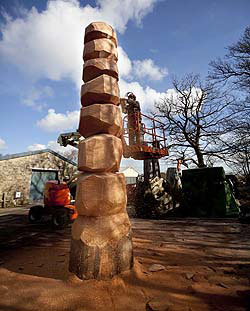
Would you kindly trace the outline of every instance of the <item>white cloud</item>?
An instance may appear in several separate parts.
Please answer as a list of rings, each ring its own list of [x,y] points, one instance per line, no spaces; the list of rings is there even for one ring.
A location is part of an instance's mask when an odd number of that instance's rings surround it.
[[[97,3],[101,6],[99,11],[104,21],[111,22],[118,31],[122,33],[126,30],[126,26],[129,20],[134,20],[139,26],[143,18],[149,13],[153,10],[153,7],[157,0],[123,0],[122,2],[119,0],[98,0]]]
[[[42,129],[49,132],[60,132],[72,130],[74,131],[77,129],[79,120],[79,116],[80,112],[79,110],[69,112],[68,110],[65,114],[61,113],[56,113],[54,109],[49,109],[47,115],[42,119],[38,121],[37,122],[37,126],[38,126]]]
[[[92,7],[88,5],[81,7],[79,1],[75,0],[55,0],[53,1],[48,1],[46,11],[38,12],[34,6],[30,11],[24,11],[19,18],[13,19],[9,16],[5,19],[5,24],[1,25],[2,40],[0,42],[0,56],[4,58],[11,63],[16,65],[20,69],[34,78],[47,78],[53,80],[60,80],[64,78],[71,79],[79,88],[81,83],[82,59],[84,28],[91,22],[97,20],[102,20],[111,24],[114,28],[120,32],[124,32],[128,21],[132,20],[140,24],[143,17],[151,11],[156,0],[122,0],[122,4],[120,0],[99,0],[96,7]],[[120,70],[126,73],[125,68]],[[125,61],[126,66],[129,61]]]
[[[5,141],[4,140],[0,138],[0,150],[2,150],[7,149],[7,145]]]
[[[149,87],[150,86],[143,87],[137,82],[128,82],[122,79],[119,82],[121,98],[125,96],[127,92],[131,91],[132,92],[136,95],[137,99],[140,103],[142,111],[145,112],[154,108],[154,103],[158,101],[165,96],[165,93],[158,92],[155,90]]]
[[[34,151],[46,149],[50,149],[56,152],[63,154],[72,150],[76,150],[77,149],[72,146],[68,145],[67,147],[60,146],[56,141],[50,140],[47,145],[39,144],[40,143],[35,143],[27,147],[27,150],[30,151]]]
[[[29,151],[34,151],[46,149],[46,145],[41,144],[37,143],[35,143],[33,144],[28,146],[27,149]]]
[[[22,103],[27,106],[39,111],[40,111],[48,105],[44,102],[45,98],[54,96],[53,95],[53,91],[52,88],[48,86],[43,86],[45,87],[41,87],[38,89],[33,87],[27,95],[23,98]]]
[[[167,74],[167,69],[165,68],[161,68],[154,64],[153,60],[151,59],[145,59],[143,60],[137,60],[133,61],[133,72],[135,76],[136,77],[140,79],[145,78],[156,81],[162,80]]]
[[[65,147],[61,146],[55,141],[49,141],[47,145],[47,148],[51,149],[56,152],[63,154],[66,152],[70,152],[72,150],[76,150],[76,148],[72,146],[69,145]]]
[[[120,77],[129,78],[131,73],[132,65],[131,61],[126,53],[121,46],[118,46],[118,61],[117,66],[118,64],[119,75]]]
[[[42,78],[59,81],[66,78],[73,82],[79,89],[81,85],[82,59],[84,28],[91,22],[97,20],[106,21],[121,33],[125,31],[128,21],[131,20],[140,25],[143,17],[151,11],[157,0],[122,0],[98,0],[96,6],[85,5],[83,8],[78,0],[54,0],[48,2],[45,11],[39,12],[34,7],[30,10],[21,12],[20,17],[15,19],[5,15],[5,24],[1,25],[2,38],[0,42],[0,57],[15,65],[26,74],[30,75],[34,81]],[[166,74],[164,69],[160,69],[151,59],[132,61],[120,45],[118,49],[119,57],[118,65],[120,74],[121,97],[128,91],[134,91],[144,110],[152,108],[155,101],[163,95],[149,86],[143,87],[137,82],[131,82],[136,78],[160,79]],[[75,111],[63,113],[58,113],[50,108],[47,115],[36,123],[40,128],[49,132],[75,130],[78,125],[79,112]],[[33,88],[30,93],[23,100],[24,104],[40,110],[45,107],[45,96],[51,96],[48,92],[44,95],[37,88]]]
[[[183,103],[183,99],[181,94],[179,93],[174,89],[168,89],[165,93],[165,94],[164,98],[168,99],[171,103],[171,101],[175,102],[176,105],[172,107],[172,112],[175,113],[183,113],[184,110],[187,110],[187,113],[190,114],[195,111],[196,108],[197,110],[197,106],[201,97],[201,94],[202,92],[200,88],[195,88],[194,86],[191,90],[191,93],[189,98],[189,102],[187,107],[184,107]],[[187,94],[189,93],[189,90],[187,90],[183,92]]]

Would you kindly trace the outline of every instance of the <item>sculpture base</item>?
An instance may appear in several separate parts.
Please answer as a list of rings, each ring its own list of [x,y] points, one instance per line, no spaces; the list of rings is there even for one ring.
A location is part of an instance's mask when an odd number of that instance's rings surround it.
[[[78,278],[87,280],[88,279],[96,279],[101,280],[110,279],[114,276],[124,271],[130,270],[133,266],[133,253],[132,240],[130,234],[125,236],[115,243],[109,244],[104,245],[106,246],[95,245],[97,246],[90,246],[85,243],[80,239],[75,241],[72,237],[71,246],[69,266],[69,271],[75,274]]]

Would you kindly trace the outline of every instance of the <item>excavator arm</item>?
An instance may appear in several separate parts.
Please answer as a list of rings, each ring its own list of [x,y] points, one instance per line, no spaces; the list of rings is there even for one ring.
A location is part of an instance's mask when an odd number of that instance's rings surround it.
[[[83,138],[80,134],[79,132],[70,132],[68,133],[63,133],[59,135],[57,142],[58,142],[60,146],[67,147],[65,146],[70,145],[76,148],[78,148],[79,143]]]

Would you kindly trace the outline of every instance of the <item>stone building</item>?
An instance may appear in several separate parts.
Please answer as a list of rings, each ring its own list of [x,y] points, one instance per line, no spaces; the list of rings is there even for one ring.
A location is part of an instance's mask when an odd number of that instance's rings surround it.
[[[77,164],[61,155],[49,149],[45,149],[43,150],[35,151],[15,154],[4,156],[0,158],[0,207],[12,207],[44,200],[43,199],[43,191],[45,182],[49,180],[61,179],[66,175],[72,175],[77,172]]]

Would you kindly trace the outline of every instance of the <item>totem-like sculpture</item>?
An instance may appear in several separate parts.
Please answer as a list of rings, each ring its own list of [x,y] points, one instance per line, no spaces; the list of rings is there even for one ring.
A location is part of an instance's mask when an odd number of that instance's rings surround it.
[[[83,60],[85,61],[83,69],[83,85],[81,91],[81,109],[79,131],[86,139],[79,143],[78,168],[82,173],[77,182],[76,207],[79,215],[72,227],[72,234],[69,270],[81,279],[108,279],[119,273],[132,268],[133,264],[133,252],[131,234],[131,227],[126,208],[127,200],[125,178],[122,173],[118,173],[122,154],[122,120],[119,105],[120,100],[118,83],[117,54],[117,40],[116,35],[112,27],[102,22],[92,22],[85,30]]]

